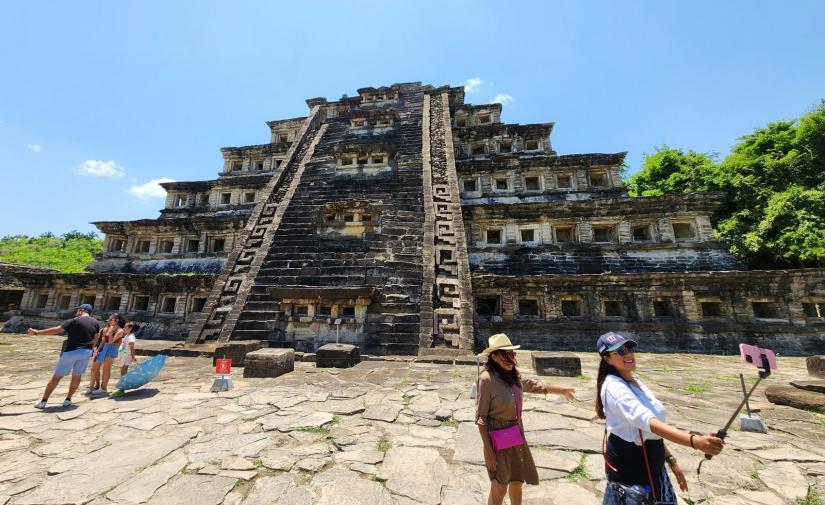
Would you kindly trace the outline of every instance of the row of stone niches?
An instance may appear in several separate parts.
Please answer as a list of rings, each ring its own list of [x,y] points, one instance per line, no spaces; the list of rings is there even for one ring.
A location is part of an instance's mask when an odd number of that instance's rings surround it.
[[[237,233],[223,234],[212,234],[202,233],[198,236],[187,235],[183,236],[166,235],[162,237],[149,237],[137,234],[133,236],[131,242],[124,236],[106,235],[106,255],[117,257],[124,255],[197,255],[201,254],[224,255],[232,248],[237,237]]]
[[[825,299],[806,298],[797,307],[788,307],[776,297],[754,297],[737,307],[735,316],[733,306],[719,297],[693,296],[694,307],[687,307],[682,299],[676,296],[648,297],[644,299],[600,297],[595,301],[579,295],[560,295],[552,297],[541,295],[521,295],[506,297],[482,294],[475,296],[475,310],[477,318],[490,320],[527,319],[550,320],[554,319],[639,320],[706,320],[710,321],[733,320],[736,316],[754,320],[787,322],[794,319],[802,319],[808,322],[825,322]],[[793,309],[801,309],[802,317],[793,318]],[[750,310],[746,313],[742,312],[743,307]]]
[[[260,196],[258,190],[253,188],[232,187],[224,186],[207,192],[197,193],[191,193],[176,191],[171,192],[167,200],[165,209],[183,209],[185,208],[209,210],[222,210],[230,206],[245,205],[252,205],[258,202]]]
[[[456,161],[471,158],[487,157],[491,154],[496,153],[502,155],[516,154],[533,155],[541,155],[550,151],[550,145],[548,140],[544,139],[531,139],[509,138],[493,139],[464,143],[460,143],[460,139],[455,138],[456,147],[454,148]]]
[[[548,192],[571,192],[589,190],[603,190],[624,187],[617,168],[559,169],[544,168],[521,172],[517,171],[511,171],[477,174],[470,176],[462,176],[459,181],[462,198],[479,198],[483,196],[500,196],[521,195],[530,196],[542,194]]]
[[[265,173],[276,170],[281,166],[284,160],[283,158],[276,158],[256,158],[234,159],[226,159],[222,175],[240,175],[246,173],[250,173],[254,174],[261,173]]]
[[[151,295],[136,293],[108,292],[104,294],[82,291],[70,293],[63,291],[51,290],[47,291],[34,291],[29,299],[22,302],[22,310],[55,313],[61,316],[70,317],[74,315],[72,309],[76,306],[82,304],[92,305],[97,313],[112,312],[147,315],[155,314],[173,317],[187,317],[191,314],[199,314],[203,310],[208,296],[208,292],[182,293],[162,293],[158,295]]]
[[[476,247],[499,246],[513,244],[531,245],[587,242],[596,243],[610,243],[696,241],[703,241],[709,238],[703,231],[702,225],[709,231],[710,224],[703,215],[696,218],[666,218],[653,221],[635,223],[623,220],[618,222],[570,222],[508,223],[501,225],[488,225],[482,230],[475,229],[472,238]]]

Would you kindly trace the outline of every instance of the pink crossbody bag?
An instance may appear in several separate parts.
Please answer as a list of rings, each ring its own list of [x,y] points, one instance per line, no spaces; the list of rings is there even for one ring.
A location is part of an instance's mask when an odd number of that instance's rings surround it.
[[[522,435],[520,427],[521,415],[521,388],[514,387],[516,402],[517,423],[515,425],[501,429],[488,431],[490,436],[493,449],[497,452],[513,447],[523,445],[525,441]]]

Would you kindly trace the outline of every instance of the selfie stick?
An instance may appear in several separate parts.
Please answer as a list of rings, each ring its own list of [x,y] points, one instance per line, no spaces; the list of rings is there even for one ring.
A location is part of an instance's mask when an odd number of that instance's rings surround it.
[[[724,427],[716,432],[716,436],[721,439],[723,439],[727,436],[727,432],[743,407],[748,401],[750,397],[762,379],[767,378],[771,373],[770,365],[766,354],[761,352],[762,364],[759,371],[759,377],[755,383],[746,394],[744,398],[728,421]],[[705,460],[710,460],[713,456],[709,454],[705,454]],[[701,461],[696,473],[700,471],[702,462]]]

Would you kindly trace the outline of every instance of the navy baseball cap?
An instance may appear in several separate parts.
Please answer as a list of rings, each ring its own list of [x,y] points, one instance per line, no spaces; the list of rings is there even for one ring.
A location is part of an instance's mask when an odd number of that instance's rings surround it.
[[[81,304],[74,309],[77,310],[82,310],[90,314],[94,311],[92,305],[88,304]]]
[[[611,331],[600,336],[597,342],[597,350],[600,355],[604,355],[621,347],[627,343],[631,344],[631,346],[635,346],[638,344],[633,340],[628,339],[617,333]]]

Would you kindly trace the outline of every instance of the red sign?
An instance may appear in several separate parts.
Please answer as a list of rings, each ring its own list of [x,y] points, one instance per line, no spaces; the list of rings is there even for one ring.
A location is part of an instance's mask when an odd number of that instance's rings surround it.
[[[231,359],[216,359],[215,372],[216,375],[231,375]]]

